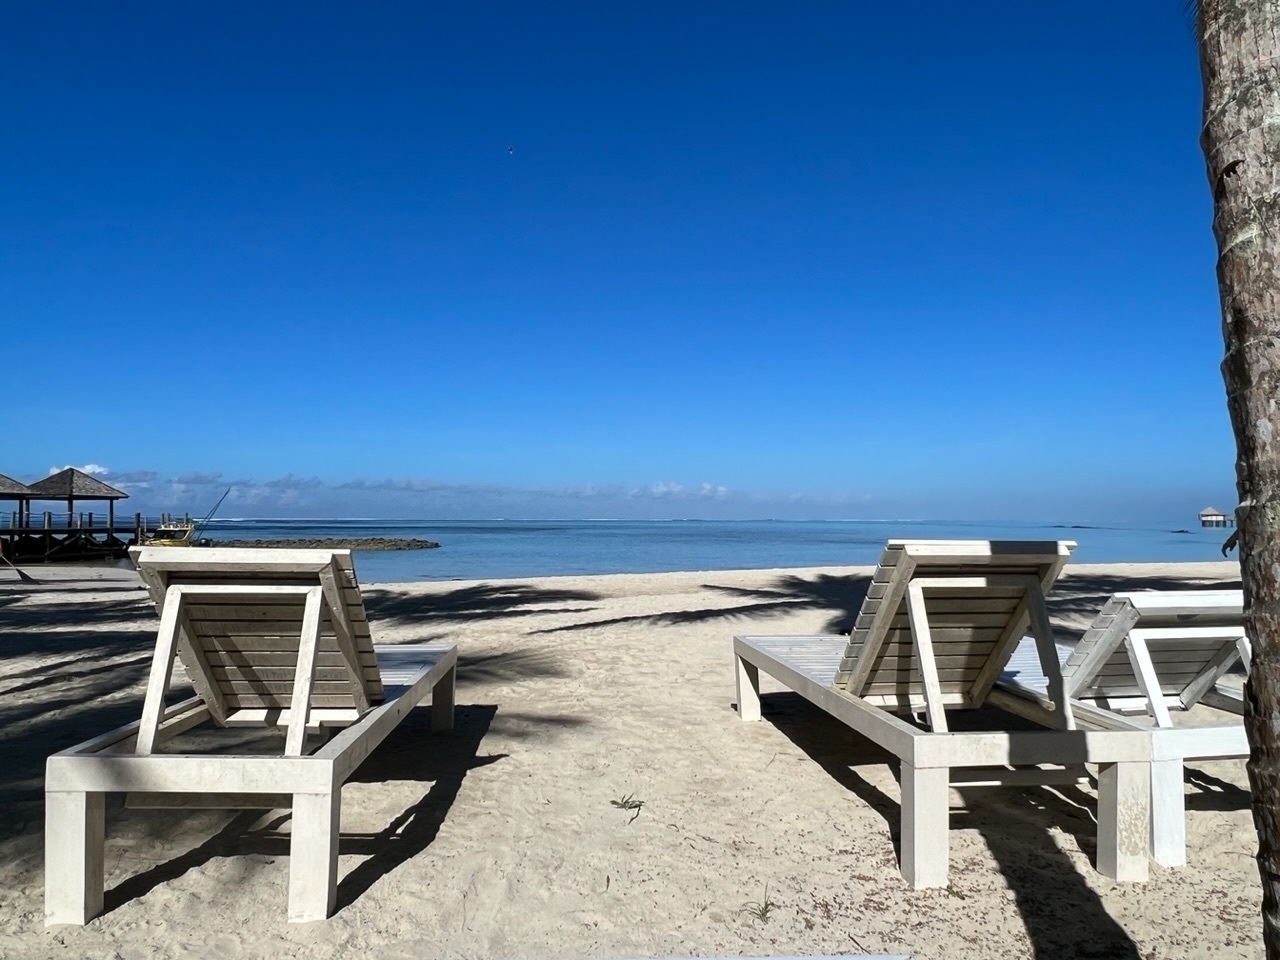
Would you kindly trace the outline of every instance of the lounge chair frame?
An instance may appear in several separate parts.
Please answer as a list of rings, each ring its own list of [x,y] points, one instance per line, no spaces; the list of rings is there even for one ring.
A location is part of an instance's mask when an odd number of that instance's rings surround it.
[[[890,541],[876,571],[852,637],[735,637],[733,642],[739,715],[744,722],[761,720],[759,672],[763,671],[899,759],[902,800],[900,870],[913,888],[939,887],[948,884],[949,787],[1077,782],[1085,777],[1084,763],[1098,766],[1097,870],[1117,880],[1146,880],[1151,739],[1125,730],[1077,730],[1072,708],[1090,715],[1097,707],[1067,703],[1044,597],[1074,547],[1074,542]],[[1026,625],[1031,628],[1039,656],[1059,695],[1060,708],[1040,710],[1033,719],[1054,729],[1038,731],[951,732],[945,710],[976,707],[1002,699],[993,687],[1001,666],[1016,647]],[[950,624],[964,619],[965,603],[927,603],[931,592],[958,599],[1003,593],[1015,600],[975,674],[942,666],[934,639],[943,629],[930,624],[933,617]],[[888,656],[905,657],[904,631],[899,626],[895,650],[882,650],[905,604],[915,665],[886,690],[873,683]],[[928,715],[928,728],[894,715],[922,710]]]
[[[413,708],[430,696],[433,733],[453,729],[457,646],[440,643],[375,647],[368,640],[367,623],[353,623],[352,610],[363,611],[348,551],[137,548],[132,552],[160,610],[161,619],[141,719],[49,757],[46,768],[46,924],[83,924],[103,911],[105,794],[127,792],[135,805],[157,807],[292,808],[288,920],[297,922],[325,919],[335,907],[341,788],[362,762]],[[190,614],[201,601],[217,601],[244,614],[284,599],[303,602],[291,682],[231,680],[237,669],[216,671]],[[286,731],[283,756],[157,753],[162,743],[209,720],[220,726],[278,727]],[[316,681],[322,619],[329,624],[347,673],[346,681]],[[198,695],[167,707],[164,701],[177,655],[181,655]],[[243,584],[168,584],[168,576],[189,577],[213,573],[223,578],[245,577]],[[305,736],[327,727],[345,727],[314,753],[305,753]],[[296,578],[307,583],[252,582]]]
[[[1253,650],[1243,627],[1243,594],[1240,590],[1216,591],[1155,591],[1118,593],[1107,602],[1075,649],[1058,648],[1069,701],[1079,726],[1103,730],[1146,732],[1152,741],[1150,855],[1161,866],[1176,867],[1186,865],[1185,760],[1236,759],[1250,756],[1244,726],[1237,718],[1227,723],[1175,725],[1174,716],[1200,704],[1240,717],[1244,708],[1241,692],[1219,682],[1238,663],[1248,670]],[[1012,669],[993,695],[1008,710],[1043,721],[1046,700],[1038,663],[1026,646],[1009,661]]]

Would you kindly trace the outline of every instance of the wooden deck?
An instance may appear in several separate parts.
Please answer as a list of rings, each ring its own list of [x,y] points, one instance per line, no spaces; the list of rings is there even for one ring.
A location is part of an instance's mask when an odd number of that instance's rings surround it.
[[[107,513],[90,512],[64,513],[47,512],[20,518],[16,510],[0,514],[0,554],[13,563],[81,562],[86,560],[119,559],[125,557],[129,546],[142,543],[154,535],[161,524],[175,518],[166,517],[147,517],[141,514],[117,517]]]

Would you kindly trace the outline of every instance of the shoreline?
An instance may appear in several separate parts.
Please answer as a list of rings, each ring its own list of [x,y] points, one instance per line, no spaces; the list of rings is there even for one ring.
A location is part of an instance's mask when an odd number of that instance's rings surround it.
[[[865,576],[874,571],[876,564],[822,565],[692,569],[688,570],[553,574],[519,577],[482,577],[403,580],[383,580],[362,577],[358,560],[354,569],[361,585],[388,588],[411,588],[446,585],[467,585],[489,583],[641,578],[773,575],[807,575],[811,574]],[[1239,563],[1233,559],[1210,561],[1150,561],[1066,564],[1059,579],[1107,574],[1137,577],[1158,576],[1164,571],[1170,570],[1180,576],[1231,582],[1240,580]],[[46,572],[51,583],[75,578],[57,575],[61,570],[74,574],[93,571],[103,575],[97,579],[110,580],[136,578],[136,572],[128,560],[45,564],[18,564],[23,572],[40,579],[39,572]],[[19,581],[11,568],[0,565],[0,588]]]

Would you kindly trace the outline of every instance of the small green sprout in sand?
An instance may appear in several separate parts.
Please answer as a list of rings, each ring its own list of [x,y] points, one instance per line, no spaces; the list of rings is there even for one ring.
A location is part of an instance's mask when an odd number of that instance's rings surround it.
[[[630,793],[620,798],[611,800],[611,804],[616,808],[629,811],[635,811],[628,824],[635,821],[646,801],[634,799],[634,793]]]
[[[778,904],[770,900],[768,896],[768,887],[766,883],[763,899],[759,901],[749,901],[743,904],[739,912],[744,913],[763,923],[767,923],[772,913]]]

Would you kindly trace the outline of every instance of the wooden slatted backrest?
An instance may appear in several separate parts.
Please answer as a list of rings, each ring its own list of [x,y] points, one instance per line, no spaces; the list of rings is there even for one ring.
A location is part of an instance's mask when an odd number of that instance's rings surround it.
[[[215,716],[239,709],[288,709],[291,704],[303,620],[304,596],[297,592],[283,596],[253,595],[253,590],[265,587],[325,587],[316,669],[309,706],[363,709],[384,697],[365,608],[349,550],[134,547],[129,551],[158,610],[162,614],[167,590],[174,586],[193,587],[244,588],[245,594],[193,595],[186,604],[179,641],[179,655],[198,693],[216,706]],[[363,690],[357,691],[339,642],[333,607],[338,608],[338,618],[349,625]]]
[[[1124,640],[1132,630],[1156,630],[1160,633],[1145,640],[1163,694],[1176,696],[1213,664],[1222,662],[1224,656],[1234,663],[1236,644],[1232,634],[1243,635],[1243,595],[1241,590],[1209,591],[1156,591],[1120,593],[1110,598],[1062,667],[1068,695],[1078,699],[1138,697],[1143,695]],[[1228,634],[1201,638],[1191,629],[1186,636],[1178,637],[1177,628],[1225,628]]]
[[[1029,623],[1026,580],[1031,577],[1047,592],[1076,545],[1069,541],[931,541],[889,540],[875,572],[835,678],[835,685],[877,704],[903,710],[918,710],[924,703],[924,690],[907,608],[907,587],[914,579],[989,578],[996,583],[980,587],[930,588],[924,595],[943,705],[951,708],[980,705]]]

